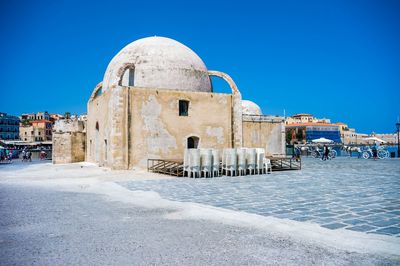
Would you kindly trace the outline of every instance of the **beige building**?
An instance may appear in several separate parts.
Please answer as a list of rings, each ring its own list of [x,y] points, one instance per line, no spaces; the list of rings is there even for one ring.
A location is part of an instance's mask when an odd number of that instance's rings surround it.
[[[60,114],[50,114],[50,120],[56,122],[56,121],[64,119],[64,116]]]
[[[286,124],[288,125],[292,124],[309,123],[324,123],[329,124],[331,123],[330,119],[324,118],[315,118],[312,114],[308,114],[303,113],[299,114],[296,114],[292,116],[286,118]]]
[[[398,140],[398,138],[397,133],[385,134],[380,134],[374,133],[370,136],[376,137],[380,139],[385,141],[387,145],[388,144],[397,144]],[[371,143],[371,141],[368,142]]]
[[[46,111],[42,112],[32,113],[26,114],[22,114],[20,118],[22,120],[20,121],[29,120],[49,120],[51,119],[51,115]]]
[[[374,143],[374,141],[373,140],[369,140],[366,138],[372,137],[376,137],[386,142],[386,144],[396,144],[397,142],[397,135],[396,133],[388,134],[378,134],[374,133],[370,134],[361,133],[357,133],[354,128],[349,128],[347,124],[339,122],[335,124],[339,126],[339,127],[343,144],[348,145],[369,145]]]
[[[20,124],[20,139],[23,141],[32,142],[36,142],[51,141],[52,139],[52,122],[48,120],[35,120],[31,121],[27,124]]]
[[[343,144],[347,145],[352,144],[357,144],[358,141],[359,143],[359,137],[361,140],[360,134],[355,132],[355,129],[351,128],[349,128],[347,124],[340,122],[336,123],[336,124],[339,128],[340,132],[340,136]]]
[[[133,42],[121,50],[112,60],[108,66],[103,79],[94,89],[87,105],[88,111],[87,115],[85,156],[87,161],[116,169],[129,169],[135,166],[145,167],[148,159],[183,159],[184,148],[212,148],[219,149],[237,147],[264,147],[267,155],[283,154],[285,149],[284,122],[283,118],[274,118],[263,116],[259,107],[252,102],[242,101],[241,94],[234,82],[227,74],[217,71],[209,71],[202,60],[190,49],[177,41],[161,37],[150,37]],[[232,89],[231,93],[214,93],[210,76],[216,76],[226,81]],[[55,147],[53,154],[56,163],[63,150]],[[57,139],[62,132],[54,133],[54,145],[57,146]]]

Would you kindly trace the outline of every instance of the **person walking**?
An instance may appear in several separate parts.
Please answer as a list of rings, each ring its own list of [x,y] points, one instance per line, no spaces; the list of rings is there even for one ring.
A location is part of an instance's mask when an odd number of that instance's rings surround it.
[[[328,159],[329,151],[329,149],[327,145],[325,144],[324,146],[322,160],[324,160],[324,161]]]
[[[301,148],[297,146],[295,149],[295,159],[296,161],[300,161],[301,152]]]
[[[26,152],[27,154],[26,150],[26,146],[22,151],[22,162],[26,161]]]
[[[372,147],[372,153],[374,162],[376,159],[377,161],[377,156],[378,158],[377,154],[378,150],[378,146],[376,141],[374,141],[374,145]]]

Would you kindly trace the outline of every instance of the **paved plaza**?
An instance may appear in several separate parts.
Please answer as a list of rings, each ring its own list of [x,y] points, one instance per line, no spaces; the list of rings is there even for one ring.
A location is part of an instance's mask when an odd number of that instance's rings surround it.
[[[160,194],[162,198],[184,202],[193,202],[268,216],[304,222],[316,223],[326,228],[334,230],[339,228],[375,234],[390,235],[400,237],[400,161],[396,159],[382,160],[377,161],[343,157],[327,161],[311,158],[303,158],[303,170],[297,171],[275,172],[271,174],[259,176],[227,177],[200,179],[181,178],[171,179],[122,182],[118,183],[132,190],[154,191]]]
[[[0,257],[0,265],[250,265],[400,265],[399,208],[399,160],[387,160],[377,161],[348,158],[340,158],[327,162],[305,158],[303,171],[277,172],[264,176],[227,177],[200,179],[178,178],[150,173],[140,169],[128,171],[114,171],[88,163],[57,165],[46,162],[23,163],[16,161],[8,165],[0,165]]]

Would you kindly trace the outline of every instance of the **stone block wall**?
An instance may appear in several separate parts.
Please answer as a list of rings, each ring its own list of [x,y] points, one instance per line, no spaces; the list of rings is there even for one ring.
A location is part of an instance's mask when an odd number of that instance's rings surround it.
[[[59,120],[54,127],[53,136],[53,148],[52,155],[53,163],[56,164],[69,163],[85,161],[86,134],[85,130],[84,121],[72,120]]]

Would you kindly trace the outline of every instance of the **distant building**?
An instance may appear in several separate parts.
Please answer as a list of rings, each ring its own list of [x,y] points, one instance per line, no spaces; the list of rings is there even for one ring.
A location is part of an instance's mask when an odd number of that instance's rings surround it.
[[[50,116],[48,112],[47,111],[45,112],[38,112],[36,115],[36,120],[50,120]]]
[[[330,119],[324,118],[316,118],[311,114],[299,113],[301,114],[296,114],[292,116],[286,118],[286,125],[294,124],[307,123],[324,123],[329,124],[331,123]]]
[[[50,114],[46,111],[42,112],[32,113],[25,114],[22,114],[21,117],[20,116],[22,122],[23,122],[27,120],[50,120]]]
[[[50,114],[50,120],[54,122],[57,121],[64,119],[64,116],[60,114]]]
[[[8,115],[5,113],[0,113],[0,139],[3,140],[15,140],[19,139],[19,125],[20,119],[16,116]]]
[[[374,143],[370,140],[366,140],[367,137],[374,136],[383,140],[388,144],[397,144],[397,133],[387,134],[379,134],[373,133],[371,134],[357,133],[355,129],[350,127],[345,123],[340,122],[332,124],[329,118],[315,118],[312,114],[301,113],[286,118],[286,140],[288,144],[299,143],[306,143],[315,138],[324,137],[346,145],[366,145]]]
[[[385,144],[397,144],[398,140],[397,137],[397,133],[385,134],[378,134],[374,133],[370,135],[373,136],[383,140],[387,143]],[[371,143],[371,141],[368,142]]]
[[[355,132],[355,129],[351,128],[349,128],[347,124],[340,122],[339,122],[335,124],[339,127],[340,135],[341,139],[343,144],[349,145],[350,144],[357,144],[359,136],[359,134]]]
[[[79,115],[78,120],[83,121],[87,121],[87,114],[81,114],[83,115]]]
[[[26,124],[21,123],[19,136],[21,140],[29,142],[34,142],[51,141],[52,139],[52,129],[53,123],[49,120],[33,120]]]
[[[286,126],[286,142],[289,144],[296,144],[294,143],[303,144],[308,143],[315,139],[322,138],[322,137],[328,139],[332,140],[336,143],[341,143],[341,139],[339,127],[338,125],[325,123],[294,123]]]

